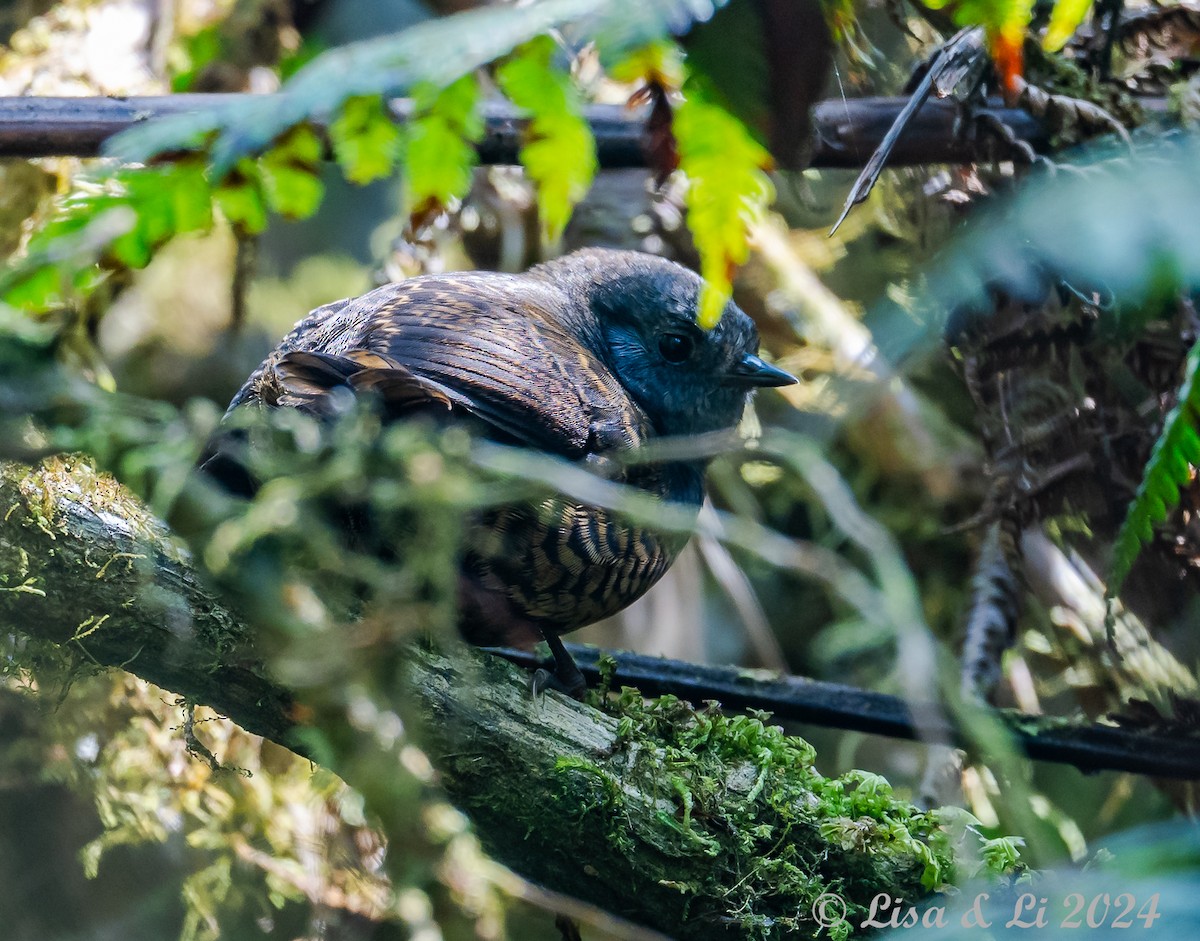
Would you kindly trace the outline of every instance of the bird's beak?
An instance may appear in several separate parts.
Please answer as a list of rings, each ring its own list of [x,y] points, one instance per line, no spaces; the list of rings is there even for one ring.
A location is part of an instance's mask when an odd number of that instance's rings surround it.
[[[774,387],[795,384],[798,380],[789,373],[765,362],[759,356],[747,353],[733,366],[728,375],[728,381],[736,384],[759,387]]]

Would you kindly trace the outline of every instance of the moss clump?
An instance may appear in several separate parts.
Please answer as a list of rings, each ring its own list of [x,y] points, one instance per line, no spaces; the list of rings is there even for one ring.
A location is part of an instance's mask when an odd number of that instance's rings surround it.
[[[712,705],[698,710],[670,696],[646,702],[635,689],[606,696],[604,682],[586,705],[551,694],[530,698],[527,675],[504,662],[470,650],[450,658],[426,651],[413,659],[413,685],[428,720],[423,743],[455,803],[468,814],[488,852],[527,878],[679,938],[717,939],[847,938],[859,930],[879,892],[910,904],[981,867],[1011,868],[1012,840],[988,853],[963,812],[923,812],[895,795],[881,776],[858,771],[829,779],[815,770],[812,746],[766,723],[764,714],[729,715]],[[822,925],[813,913],[831,892],[840,898],[824,914],[844,903],[842,919]]]
[[[626,689],[602,706],[617,719],[622,749],[631,759],[624,773],[627,785],[660,789],[665,771],[671,788],[661,795],[672,808],[661,812],[678,836],[680,847],[720,864],[690,867],[687,880],[673,880],[679,891],[704,902],[705,916],[735,925],[745,937],[772,938],[816,931],[813,910],[821,896],[834,892],[847,903],[846,920],[829,929],[829,937],[846,937],[866,915],[872,897],[880,892],[913,900],[943,885],[952,869],[952,851],[936,812],[923,812],[897,797],[881,776],[856,770],[832,779],[815,771],[815,751],[808,743],[766,723],[768,714],[728,715],[714,705],[698,710],[670,696],[645,702],[635,690]]]

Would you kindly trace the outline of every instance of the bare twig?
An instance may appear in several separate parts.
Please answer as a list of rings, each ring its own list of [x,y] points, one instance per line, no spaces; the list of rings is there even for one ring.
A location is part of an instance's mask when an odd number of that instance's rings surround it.
[[[0,97],[0,156],[96,156],[105,140],[136,124],[159,117],[220,106],[239,96],[210,94],[118,98],[96,97]],[[907,98],[863,98],[819,102],[813,112],[814,134],[812,166],[860,168],[879,145],[906,104]],[[888,162],[894,166],[928,163],[963,163],[985,158],[986,153],[971,136],[961,133],[959,108],[951,101],[930,101],[913,116],[904,137],[897,141]],[[590,105],[586,113],[595,135],[600,166],[609,169],[647,166],[645,151],[645,113],[618,106]],[[478,147],[483,164],[515,164],[526,124],[510,105],[494,101],[485,107],[486,134]],[[981,110],[1012,128],[1015,137],[1042,151],[1049,138],[1041,125],[1024,111],[1004,108],[997,100]],[[396,99],[391,106],[397,120],[404,122],[413,110],[410,100]]]

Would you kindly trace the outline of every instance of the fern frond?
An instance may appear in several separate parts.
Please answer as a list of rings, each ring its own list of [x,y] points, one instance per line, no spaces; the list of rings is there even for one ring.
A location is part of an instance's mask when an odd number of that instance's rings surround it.
[[[1185,378],[1178,395],[1178,404],[1168,415],[1144,471],[1143,478],[1115,541],[1107,591],[1109,597],[1115,597],[1145,544],[1151,539],[1155,525],[1165,520],[1169,512],[1179,501],[1181,488],[1191,479],[1191,467],[1200,466],[1200,384],[1197,380],[1197,370],[1200,365],[1200,340],[1188,352]]]

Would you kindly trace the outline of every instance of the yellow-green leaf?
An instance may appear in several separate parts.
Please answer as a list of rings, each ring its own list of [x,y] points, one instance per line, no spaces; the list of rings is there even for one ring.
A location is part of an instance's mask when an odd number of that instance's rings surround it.
[[[174,219],[174,230],[176,234],[205,231],[212,226],[212,201],[210,188],[204,174],[204,166],[201,160],[192,158],[175,163],[170,194]]]
[[[314,214],[323,196],[324,188],[319,176],[319,168],[323,149],[320,139],[312,128],[306,125],[299,125],[286,135],[260,159],[259,165],[268,207],[281,214],[293,218],[304,218]]]
[[[255,161],[245,157],[214,191],[214,200],[229,223],[246,234],[257,234],[265,229],[267,221],[267,211],[260,174]]]
[[[62,300],[62,277],[58,269],[51,265],[44,265],[33,269],[27,274],[23,274],[12,282],[4,293],[4,303],[19,309],[33,311],[43,311]]]
[[[680,168],[689,180],[687,194],[688,224],[701,258],[701,273],[706,280],[698,320],[705,330],[717,324],[731,295],[733,272],[748,258],[750,227],[761,218],[774,198],[774,188],[766,172],[771,164],[770,156],[737,118],[707,98],[695,82],[688,84],[685,100],[675,111],[673,126],[680,158]]]
[[[529,112],[531,117],[520,159],[528,175],[537,187],[540,220],[544,239],[551,244],[558,241],[568,222],[574,207],[587,193],[597,169],[595,143],[590,127],[583,117],[580,97],[568,72],[554,64],[555,44],[549,37],[540,37],[523,46],[498,69],[497,78],[502,90],[517,107]]]
[[[1092,6],[1092,0],[1057,0],[1053,8],[1048,26],[1042,41],[1043,48],[1054,53],[1061,49],[1075,32],[1083,21]]]
[[[667,88],[678,88],[684,81],[683,53],[678,44],[672,40],[664,38],[635,50],[610,69],[610,76],[617,81],[627,83],[655,83]]]

